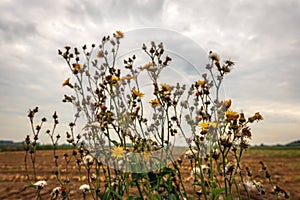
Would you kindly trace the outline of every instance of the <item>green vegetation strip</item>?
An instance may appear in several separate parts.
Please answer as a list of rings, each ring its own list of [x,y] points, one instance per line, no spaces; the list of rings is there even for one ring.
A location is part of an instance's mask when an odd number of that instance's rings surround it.
[[[248,149],[247,154],[251,155],[260,156],[264,156],[281,157],[300,157],[300,147],[252,147]]]

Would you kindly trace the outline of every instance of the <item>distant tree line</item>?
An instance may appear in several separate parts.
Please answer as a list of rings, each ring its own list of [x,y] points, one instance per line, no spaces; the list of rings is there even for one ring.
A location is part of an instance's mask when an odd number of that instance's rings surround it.
[[[24,150],[24,142],[16,142],[9,140],[0,140],[0,152],[7,151],[20,151]],[[51,144],[42,144],[38,143],[37,146],[37,150],[49,150],[53,149],[53,145]],[[70,149],[73,147],[69,144],[61,144],[57,146],[57,149]]]

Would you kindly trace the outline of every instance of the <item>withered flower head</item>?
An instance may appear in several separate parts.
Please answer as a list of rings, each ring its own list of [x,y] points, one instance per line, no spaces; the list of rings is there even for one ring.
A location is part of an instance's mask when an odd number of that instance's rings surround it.
[[[64,102],[72,102],[72,97],[68,96],[69,95],[64,95],[63,103]]]
[[[103,58],[104,54],[103,55],[103,50],[99,50],[97,54],[98,59],[99,58]]]
[[[108,108],[104,105],[103,105],[99,108],[101,108],[101,111],[106,111],[107,109]]]
[[[226,60],[225,63],[225,64],[229,66],[233,66],[235,63],[234,62],[230,60]]]
[[[239,123],[243,123],[247,121],[246,120],[244,114],[245,113],[240,113]]]
[[[117,32],[115,32],[117,37],[121,39],[124,38],[124,33],[122,31],[118,30],[115,31]]]
[[[172,60],[172,58],[168,56],[166,57],[165,61],[163,62],[163,65],[168,65],[168,62]],[[158,55],[158,53],[155,54]],[[152,52],[150,51],[150,52]],[[153,49],[153,48],[152,48]],[[154,51],[154,50],[153,51]],[[162,52],[163,52],[163,51]]]
[[[170,85],[166,84],[161,84],[161,87],[163,91],[170,92],[172,89]]]
[[[242,134],[244,137],[251,138],[251,134],[252,136],[251,131],[249,127],[246,127],[242,129]]]
[[[73,88],[73,86],[70,82],[70,78],[67,78],[62,84],[63,88],[65,86],[70,86],[68,87]]]
[[[70,78],[67,78],[62,84],[63,87],[69,84]]]
[[[267,168],[262,160],[260,160],[259,163],[261,166],[262,170],[266,170]]]
[[[167,62],[172,60],[172,58],[168,56],[167,55],[166,60]]]
[[[241,148],[243,149],[247,149],[249,147],[249,143],[245,140],[242,140],[240,144]]]
[[[248,120],[251,124],[252,123],[256,120],[259,121],[259,120],[263,120],[263,119],[262,115],[258,112],[256,113],[251,117],[248,118]]]
[[[68,51],[71,49],[71,48],[72,47],[68,46],[63,47]]]
[[[228,110],[229,106],[230,107],[232,102],[231,99],[227,99],[229,100],[225,100],[224,104]]]
[[[220,61],[215,61],[214,63],[219,70],[221,67],[220,63],[218,62]]]
[[[212,158],[216,160],[218,160],[218,159],[220,155],[220,151],[219,153],[218,149],[214,150],[213,153]]]
[[[264,165],[263,161],[261,159],[258,163],[261,165]]]
[[[263,119],[262,115],[258,112],[256,112],[254,116],[255,116],[256,120],[263,120]]]
[[[267,179],[271,178],[271,173],[270,175],[269,171],[265,171],[265,174],[266,178],[269,178]]]

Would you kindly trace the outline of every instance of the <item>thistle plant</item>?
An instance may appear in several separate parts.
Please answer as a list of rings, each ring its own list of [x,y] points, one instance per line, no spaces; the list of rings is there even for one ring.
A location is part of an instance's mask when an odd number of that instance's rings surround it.
[[[74,118],[69,125],[70,130],[66,134],[66,140],[72,147],[72,155],[64,154],[65,170],[65,180],[61,175],[56,152],[56,146],[61,136],[54,133],[58,123],[56,112],[53,116],[54,122],[53,130],[46,131],[52,142],[55,161],[57,179],[60,186],[52,190],[51,199],[70,199],[70,179],[69,166],[71,162],[75,162],[79,173],[86,173],[87,180],[80,179],[80,191],[85,200],[89,194],[94,199],[188,199],[198,197],[202,199],[218,199],[251,198],[250,192],[254,188],[261,192],[259,184],[251,176],[249,167],[243,167],[242,156],[249,146],[249,141],[252,135],[249,125],[264,119],[259,112],[247,117],[243,114],[232,110],[232,100],[220,99],[220,90],[226,75],[230,73],[235,63],[230,60],[221,61],[220,57],[217,53],[210,51],[208,56],[207,73],[203,73],[190,86],[179,82],[174,85],[167,83],[161,73],[169,68],[173,58],[165,54],[164,44],[153,42],[141,45],[141,50],[149,58],[141,64],[136,64],[141,62],[136,55],[129,55],[120,65],[118,54],[121,42],[125,34],[117,30],[113,35],[103,37],[99,45],[84,45],[80,48],[67,46],[57,52],[66,63],[72,75],[63,81],[62,86],[69,88],[69,94],[64,95],[63,102],[72,104],[75,109]],[[192,179],[193,195],[187,192],[185,180],[182,167],[183,159],[187,159],[192,170],[188,179]],[[29,114],[34,137],[37,141],[39,128],[33,126],[33,116],[38,111],[32,110]],[[186,146],[185,152],[175,152],[176,147],[175,142],[179,137]],[[25,162],[29,151],[36,152],[34,147],[27,138],[25,144],[26,155]],[[145,79],[151,82],[151,90],[142,87]],[[76,134],[75,127],[81,127],[81,132]],[[273,191],[283,191],[278,185]],[[34,156],[32,162],[34,166]]]

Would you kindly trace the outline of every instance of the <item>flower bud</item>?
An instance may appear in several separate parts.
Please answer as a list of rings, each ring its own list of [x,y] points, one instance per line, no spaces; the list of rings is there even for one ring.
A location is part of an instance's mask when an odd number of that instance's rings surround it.
[[[231,99],[227,99],[229,100],[225,100],[224,104],[226,107],[227,110],[231,105],[232,102]]]

